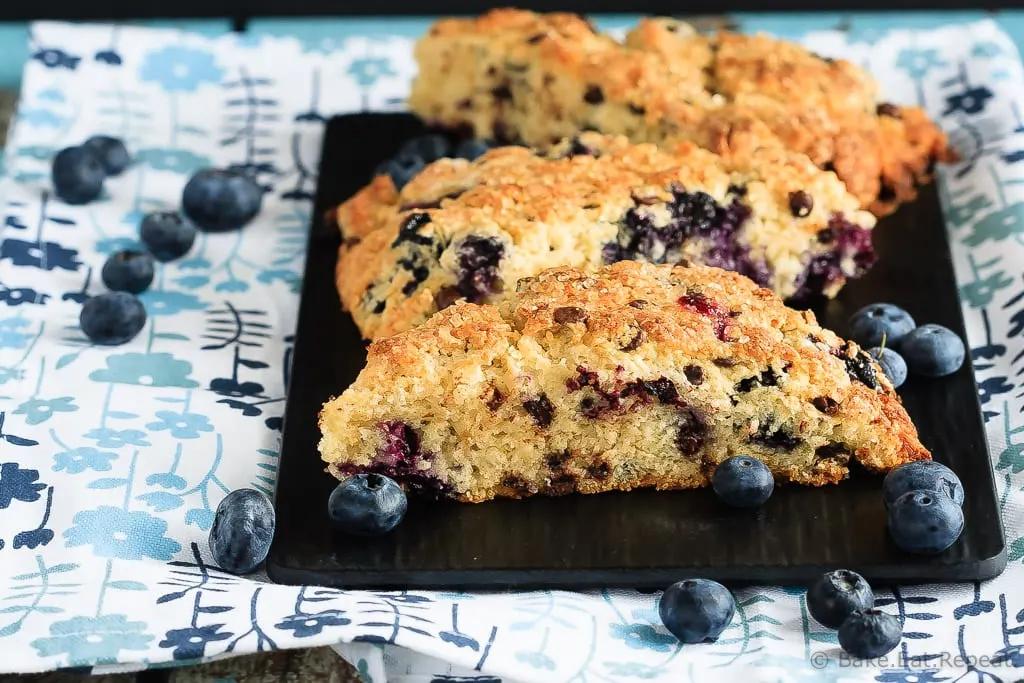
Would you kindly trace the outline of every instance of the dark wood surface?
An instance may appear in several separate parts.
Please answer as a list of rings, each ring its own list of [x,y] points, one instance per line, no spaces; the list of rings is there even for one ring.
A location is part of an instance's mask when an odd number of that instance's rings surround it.
[[[859,472],[838,487],[781,487],[760,511],[734,511],[718,503],[710,490],[671,492],[644,491],[496,501],[473,505],[412,499],[406,521],[388,536],[354,544],[333,534],[325,502],[336,483],[315,456],[320,435],[316,420],[322,403],[348,386],[365,364],[365,346],[350,317],[342,312],[333,280],[339,233],[317,219],[312,233],[300,308],[294,362],[285,420],[277,496],[278,528],[267,571],[274,581],[361,587],[537,588],[665,587],[683,575],[697,575],[733,583],[807,583],[831,567],[848,567],[879,583],[986,579],[1002,571],[1006,561],[997,500],[975,381],[969,362],[954,375],[938,380],[913,378],[899,391],[925,445],[962,478],[966,493],[964,534],[950,550],[933,558],[916,557],[897,550],[887,536],[880,477]],[[907,308],[920,323],[939,323],[967,338],[945,229],[934,184],[917,201],[882,221],[873,236],[880,260],[867,276],[851,284],[818,315],[823,324],[841,333],[851,312],[870,302],[889,301]],[[423,127],[413,116],[401,114],[361,114],[335,118],[326,129],[316,217],[366,184],[376,164]]]

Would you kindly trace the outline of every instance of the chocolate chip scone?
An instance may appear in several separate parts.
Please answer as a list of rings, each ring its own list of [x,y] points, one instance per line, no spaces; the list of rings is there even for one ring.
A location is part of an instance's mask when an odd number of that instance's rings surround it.
[[[497,306],[460,303],[438,313],[420,327],[372,343],[364,371],[342,395],[325,404],[320,416],[320,452],[330,472],[340,478],[356,472],[384,473],[414,491],[476,503],[493,498],[625,490],[641,487],[677,489],[705,486],[718,462],[740,453],[766,462],[778,481],[822,486],[846,478],[851,457],[869,470],[883,472],[908,461],[930,459],[889,380],[861,349],[817,325],[813,313],[790,310],[770,291],[732,272],[701,266],[657,266],[627,260],[591,274],[572,268],[555,268],[521,282],[518,293]]]
[[[821,168],[835,171],[862,204],[881,216],[916,195],[917,184],[929,180],[935,162],[954,158],[944,135],[920,109],[880,102],[874,79],[850,62],[821,58],[796,45],[762,36],[748,36],[725,32],[710,36],[699,35],[687,24],[669,19],[646,19],[629,33],[625,45],[594,31],[590,24],[574,14],[543,14],[501,8],[474,19],[439,20],[415,47],[419,68],[409,102],[412,109],[431,124],[472,130],[477,136],[522,141],[539,148],[584,129],[624,135],[637,142],[689,140],[720,154],[744,155],[761,146],[776,144],[807,155]]]
[[[343,304],[368,339],[409,329],[461,297],[473,303],[495,302],[511,292],[518,280],[561,265],[592,269],[623,259],[672,264],[687,260],[737,271],[790,300],[835,294],[848,278],[859,276],[873,261],[870,230],[875,218],[862,210],[834,174],[822,172],[805,157],[776,147],[758,149],[742,157],[723,158],[687,142],[670,149],[649,144],[632,145],[624,138],[584,133],[550,149],[545,156],[517,146],[494,149],[475,161],[442,160],[430,165],[397,193],[389,177],[381,176],[335,211],[345,241],[340,249],[336,280]]]

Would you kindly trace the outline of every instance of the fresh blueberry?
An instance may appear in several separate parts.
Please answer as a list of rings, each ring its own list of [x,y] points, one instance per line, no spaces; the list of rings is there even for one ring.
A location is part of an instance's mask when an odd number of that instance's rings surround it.
[[[389,175],[397,191],[400,191],[405,185],[425,167],[423,159],[417,156],[400,156],[382,162],[375,170],[375,175]]]
[[[251,573],[264,561],[269,551],[276,527],[276,514],[272,503],[266,495],[254,489],[237,489],[228,494],[218,506],[209,534],[209,546],[213,557],[219,567],[227,572],[238,575]]]
[[[687,579],[674,584],[665,590],[659,602],[659,614],[664,627],[683,643],[690,644],[716,639],[729,624],[734,616],[736,605],[735,600],[729,590],[719,583],[708,579]]]
[[[395,528],[403,519],[408,506],[406,494],[396,482],[385,476],[371,473],[353,475],[342,481],[330,495],[328,503],[329,516],[339,530],[350,535],[361,536],[376,536],[384,534]]]
[[[111,255],[104,264],[101,271],[101,278],[106,287],[113,291],[121,291],[133,294],[138,294],[148,289],[154,278],[154,260],[150,254],[135,250],[124,250]]]
[[[747,456],[733,456],[720,463],[715,470],[711,481],[714,491],[723,502],[736,507],[756,507],[762,505],[772,495],[774,488],[774,479],[768,467],[758,459]]]
[[[192,221],[176,212],[153,212],[145,215],[140,224],[140,239],[151,252],[157,260],[164,262],[172,261],[185,255],[191,248],[196,238],[197,230]]]
[[[433,134],[415,137],[409,140],[401,147],[397,157],[418,157],[428,164],[450,155],[451,151],[451,146],[448,140],[442,136]]]
[[[485,140],[477,138],[464,140],[458,144],[455,153],[455,157],[472,161],[478,158],[487,152],[491,147]]]
[[[964,499],[964,491],[960,478],[948,467],[932,460],[925,460],[907,463],[895,468],[888,473],[883,481],[883,496],[886,507],[891,507],[896,500],[908,492],[917,491],[931,491],[944,493],[952,499],[954,503],[962,506]]]
[[[888,525],[891,537],[898,547],[908,552],[923,554],[938,554],[950,547],[959,537],[965,524],[962,509],[946,494],[934,491],[911,491],[900,496],[889,508]]]
[[[902,386],[907,377],[907,364],[903,357],[895,351],[889,348],[878,347],[874,347],[868,350],[868,354],[880,365],[883,371],[890,380],[895,388]]]
[[[91,298],[83,304],[79,319],[80,328],[89,340],[98,345],[121,345],[131,340],[144,328],[147,318],[145,307],[135,295],[127,292],[116,291],[101,294]]]
[[[239,171],[220,169],[204,169],[193,175],[185,186],[182,196],[182,212],[201,230],[207,232],[221,232],[239,229],[253,219],[260,211],[263,193],[262,188],[248,175]]]
[[[866,609],[855,612],[848,617],[838,629],[838,638],[841,648],[851,655],[861,659],[873,659],[885,655],[898,645],[902,636],[902,625],[897,617],[875,609]]]
[[[866,580],[859,574],[849,570],[841,569],[826,573],[809,587],[806,598],[807,607],[811,615],[822,625],[836,630],[852,612],[869,609],[874,606],[874,594]]]
[[[130,165],[131,158],[123,141],[117,138],[106,136],[94,136],[83,142],[83,147],[90,149],[97,155],[108,176],[118,176]]]
[[[927,377],[942,377],[957,371],[965,360],[965,346],[960,337],[946,327],[934,324],[927,324],[912,330],[900,343],[900,351],[905,359],[911,373]]]
[[[52,165],[52,181],[55,193],[60,199],[69,204],[83,204],[93,201],[100,196],[107,173],[100,159],[94,150],[80,146],[61,149],[54,158]]]
[[[886,346],[893,346],[912,331],[916,326],[913,319],[908,312],[892,304],[886,303],[876,303],[864,307],[853,314],[849,321],[849,337],[864,348],[874,347],[882,345],[884,340]]]

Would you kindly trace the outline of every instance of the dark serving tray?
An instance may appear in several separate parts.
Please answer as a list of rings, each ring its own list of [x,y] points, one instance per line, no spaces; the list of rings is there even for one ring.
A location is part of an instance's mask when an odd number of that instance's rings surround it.
[[[327,127],[299,316],[283,438],[277,498],[278,527],[266,568],[274,582],[354,587],[563,588],[629,587],[661,588],[685,576],[696,575],[734,583],[803,583],[836,566],[854,569],[876,583],[984,579],[1000,574],[1006,563],[1004,540],[975,381],[969,363],[951,377],[938,380],[910,379],[900,392],[926,446],[961,477],[965,490],[965,529],[957,544],[941,555],[925,559],[900,552],[887,537],[880,478],[859,471],[840,485],[822,488],[781,487],[761,511],[733,511],[719,504],[710,490],[667,492],[641,491],[465,504],[412,499],[406,520],[391,535],[368,541],[346,539],[331,531],[325,503],[336,482],[324,469],[319,457],[317,417],[322,403],[352,383],[365,362],[365,345],[351,319],[341,309],[333,278],[339,234],[321,223],[323,212],[348,197],[367,182],[375,165],[423,127],[410,115],[362,114],[335,118]],[[890,301],[907,308],[920,321],[940,323],[966,336],[946,234],[934,188],[928,188],[920,199],[882,222],[874,236],[880,260],[868,276],[846,287],[841,296],[818,313],[822,321],[840,331],[850,312],[869,302]]]

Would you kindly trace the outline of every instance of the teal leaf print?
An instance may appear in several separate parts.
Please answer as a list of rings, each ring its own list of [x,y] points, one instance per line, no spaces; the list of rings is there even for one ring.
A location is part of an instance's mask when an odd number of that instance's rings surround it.
[[[1000,242],[1021,232],[1024,227],[1024,202],[1018,202],[997,210],[986,215],[974,225],[970,234],[963,238],[963,243],[972,247],[976,247],[988,241]]]
[[[50,624],[48,637],[37,638],[30,643],[42,657],[66,656],[65,666],[70,666],[117,663],[122,650],[145,650],[154,636],[144,633],[146,626],[145,622],[129,621],[125,615],[114,614],[95,617],[78,617]]]
[[[112,467],[112,461],[118,457],[116,453],[105,451],[101,451],[91,447],[82,447],[57,453],[53,456],[54,462],[52,470],[57,472],[64,471],[70,474],[79,474],[88,470],[100,472],[109,471]]]
[[[208,276],[202,275],[188,275],[175,279],[174,282],[183,287],[190,289],[197,289],[204,286],[209,283],[210,279]]]
[[[660,652],[667,652],[671,650],[673,645],[678,642],[676,638],[670,635],[658,632],[650,625],[637,623],[631,624],[624,624],[614,623],[609,625],[609,633],[612,638],[624,641],[627,646],[632,649],[648,649]]]
[[[210,166],[211,162],[209,158],[183,149],[147,148],[138,150],[134,158],[136,163],[146,166],[155,170],[172,172],[185,175],[189,175],[203,168]]]
[[[209,530],[212,525],[214,517],[214,513],[208,509],[198,508],[194,508],[187,511],[185,515],[185,525],[194,526],[204,530]]]
[[[12,413],[26,415],[25,422],[30,425],[36,425],[47,421],[57,413],[66,412],[74,412],[78,410],[78,406],[74,402],[74,398],[69,396],[50,399],[31,399],[21,403]]]
[[[91,546],[95,556],[128,560],[139,560],[145,557],[156,560],[169,561],[181,548],[180,544],[166,536],[168,522],[141,511],[130,511],[110,506],[102,506],[94,510],[81,511],[74,516],[72,526],[63,532],[68,547]]]
[[[103,478],[94,481],[87,485],[89,489],[109,489],[118,488],[124,486],[128,483],[128,480],[123,478]]]
[[[183,499],[179,496],[162,491],[156,491],[137,496],[136,499],[148,504],[155,512],[162,512],[177,508],[184,504]]]
[[[224,71],[217,63],[214,54],[208,51],[179,45],[169,45],[146,55],[138,75],[142,82],[157,83],[168,93],[185,92],[194,92],[203,84],[219,83],[224,75]]]
[[[116,581],[111,581],[106,584],[108,588],[119,590],[142,591],[147,590],[147,586],[141,582],[129,580],[120,580]]]
[[[189,378],[193,366],[187,361],[179,360],[169,353],[128,353],[108,356],[106,360],[106,368],[92,371],[89,376],[93,381],[157,387],[170,387],[193,388],[198,386],[197,382]]]
[[[187,311],[198,311],[206,309],[208,305],[193,294],[181,292],[149,290],[138,296],[145,305],[148,314],[154,316],[171,316]]]
[[[176,439],[194,439],[199,438],[201,432],[214,432],[214,427],[206,416],[190,412],[178,413],[170,411],[157,411],[156,416],[159,420],[146,424],[148,430],[155,431],[169,431],[171,436]]]

